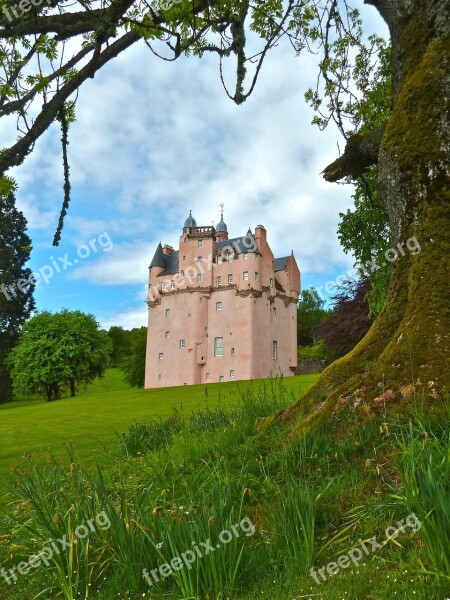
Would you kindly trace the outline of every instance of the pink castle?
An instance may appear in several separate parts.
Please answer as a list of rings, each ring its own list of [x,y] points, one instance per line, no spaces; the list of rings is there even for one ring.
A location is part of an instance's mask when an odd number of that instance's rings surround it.
[[[267,240],[267,230],[261,225],[257,225],[253,234],[250,229],[245,236],[230,239],[222,216],[217,226],[198,226],[191,213],[184,223],[178,251],[169,246],[159,244],[149,268],[149,289],[147,299],[149,310],[145,388],[151,388],[261,378],[282,373],[285,377],[293,375],[297,364],[297,304],[300,291],[300,274],[294,255],[275,259]]]

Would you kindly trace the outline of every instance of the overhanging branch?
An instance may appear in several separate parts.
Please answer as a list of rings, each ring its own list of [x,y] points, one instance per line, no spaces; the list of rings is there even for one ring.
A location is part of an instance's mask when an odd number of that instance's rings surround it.
[[[347,142],[345,149],[344,154],[324,169],[323,174],[326,181],[331,182],[335,182],[348,176],[356,179],[366,172],[370,166],[378,163],[378,159],[379,151],[385,128],[381,127],[372,131],[365,135],[358,134],[351,136]]]
[[[133,31],[126,34],[93,58],[89,63],[80,70],[76,77],[67,82],[54,96],[51,101],[46,104],[38,116],[27,134],[22,137],[18,142],[11,147],[0,152],[0,174],[5,173],[10,167],[20,165],[30,151],[33,145],[40,136],[52,123],[56,118],[64,103],[69,97],[74,92],[89,78],[94,77],[95,73],[109,61],[140,39],[139,34]]]
[[[395,4],[397,0],[364,0],[364,3],[374,6],[378,11],[389,27],[394,24],[395,10]]]

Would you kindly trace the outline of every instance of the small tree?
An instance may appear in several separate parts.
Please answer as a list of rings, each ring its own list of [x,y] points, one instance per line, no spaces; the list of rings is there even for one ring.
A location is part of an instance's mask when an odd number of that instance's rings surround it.
[[[339,288],[340,292],[333,297],[334,312],[327,320],[315,327],[316,338],[324,341],[329,349],[338,356],[342,356],[351,351],[366,334],[374,321],[369,316],[369,305],[366,297],[370,289],[370,282],[366,280],[346,280]]]
[[[8,358],[8,363],[13,380],[15,393],[24,394],[33,392],[42,393],[48,401],[59,398],[62,391],[66,388],[70,388],[71,396],[75,395],[76,383],[89,383],[103,374],[108,362],[111,343],[105,331],[99,329],[98,324],[93,316],[77,311],[64,310],[59,313],[42,312],[25,324],[21,331],[18,343]]]
[[[131,330],[130,335],[130,349],[122,364],[122,368],[124,372],[124,379],[130,386],[143,387],[145,380],[145,364],[146,356],[147,334],[147,327],[142,327]]]
[[[110,357],[110,367],[119,367],[126,356],[128,355],[130,347],[130,331],[125,330],[119,326],[111,326],[107,333],[112,343],[112,349]]]
[[[328,315],[328,311],[324,307],[324,302],[313,287],[306,290],[302,290],[297,313],[298,317],[297,324],[297,344],[301,346],[309,346],[315,344],[314,330],[315,326],[324,321]]]
[[[31,248],[31,240],[26,233],[27,222],[22,213],[15,207],[15,196],[11,193],[6,195],[0,195],[0,403],[10,400],[12,396],[12,389],[11,380],[5,364],[6,356],[17,341],[20,328],[24,321],[29,317],[35,306],[33,297],[34,283],[31,277],[31,270],[23,267],[29,259]]]

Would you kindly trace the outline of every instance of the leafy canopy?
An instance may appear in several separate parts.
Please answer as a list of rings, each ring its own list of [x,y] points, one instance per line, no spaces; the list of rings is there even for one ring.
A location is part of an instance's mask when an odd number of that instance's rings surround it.
[[[314,288],[301,291],[300,299],[297,311],[297,344],[300,346],[310,346],[315,343],[314,328],[320,323],[326,319],[329,313],[324,307],[324,302],[319,296],[317,292]]]
[[[31,241],[26,232],[27,228],[27,221],[21,212],[16,208],[14,195],[10,193],[6,195],[0,195],[0,403],[11,399],[11,381],[5,366],[6,356],[17,340],[20,327],[34,309],[35,305],[33,296],[34,286],[31,280],[31,271],[25,266],[30,257],[31,247]]]
[[[108,364],[111,343],[105,331],[99,329],[98,324],[93,316],[79,311],[64,310],[55,314],[45,311],[38,314],[23,326],[18,343],[11,353],[7,361],[10,369],[16,394],[41,393],[49,400],[59,397],[61,391],[77,382],[86,384],[101,376]]]
[[[124,379],[129,385],[139,387],[144,387],[145,379],[145,368],[147,337],[147,327],[134,328],[129,334],[129,351],[123,360],[122,359],[121,367],[124,373]]]
[[[333,306],[333,312],[329,318],[314,329],[317,339],[323,340],[328,348],[337,356],[342,356],[351,351],[366,334],[371,326],[372,320],[369,316],[369,309],[366,297],[370,284],[367,280],[346,280],[339,288],[339,293],[332,298]]]
[[[110,356],[110,367],[120,367],[122,362],[129,352],[131,332],[119,326],[111,326],[107,333],[112,343],[112,348]]]

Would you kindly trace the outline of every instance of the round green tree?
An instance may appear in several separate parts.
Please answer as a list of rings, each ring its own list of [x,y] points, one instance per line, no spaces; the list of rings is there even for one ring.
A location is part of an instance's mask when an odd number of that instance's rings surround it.
[[[40,393],[49,401],[59,398],[63,390],[70,389],[71,396],[75,396],[76,384],[86,384],[101,376],[108,364],[111,347],[111,342],[105,331],[101,330],[94,317],[79,311],[64,310],[55,314],[45,311],[38,314],[23,326],[17,345],[10,354],[7,361],[13,381],[15,394]]]

